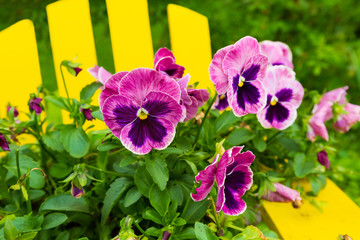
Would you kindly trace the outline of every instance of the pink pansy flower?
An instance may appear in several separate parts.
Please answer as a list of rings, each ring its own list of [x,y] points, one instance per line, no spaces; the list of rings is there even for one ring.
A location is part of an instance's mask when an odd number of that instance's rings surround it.
[[[166,74],[171,77],[175,79],[178,79],[182,77],[184,72],[185,68],[177,64],[174,56],[170,50],[166,48],[161,48],[156,52],[154,62],[154,69],[158,71]]]
[[[264,55],[260,54],[260,48],[256,39],[248,36],[241,39],[233,45],[220,49],[214,56],[209,68],[210,78],[215,85],[216,83],[216,91],[220,94],[227,94],[229,104],[236,116],[242,116],[251,113],[257,113],[266,105],[266,94],[262,82],[265,76],[266,68],[268,64],[268,59]]]
[[[339,132],[345,132],[349,131],[352,126],[359,121],[360,121],[360,106],[349,103],[347,103],[344,108],[344,111],[348,113],[347,114],[343,114],[339,116],[337,120],[334,124],[333,127]]]
[[[10,151],[9,147],[9,143],[8,141],[3,134],[0,133],[0,147],[5,151]]]
[[[179,84],[181,92],[181,97],[180,104],[183,110],[183,116],[181,120],[183,122],[190,120],[195,117],[199,107],[203,106],[208,100],[209,98],[209,93],[207,90],[203,89],[197,89],[187,88],[190,78],[190,77],[187,73],[187,75],[178,80],[177,83]]]
[[[149,152],[154,148],[159,150],[164,149],[171,143],[175,135],[175,128],[182,116],[182,109],[179,103],[181,94],[179,85],[175,80],[163,74],[151,69],[141,68],[133,70],[122,77],[121,73],[114,74],[105,84],[117,85],[118,89],[117,93],[107,97],[102,105],[101,109],[105,123],[110,129],[116,137],[118,137],[124,146],[135,154],[145,154]],[[104,91],[106,90],[106,85]]]
[[[284,43],[276,41],[271,41],[267,40],[259,43],[260,45],[261,53],[268,57],[269,63],[269,64],[274,66],[279,65],[284,65],[293,69],[292,56],[292,54],[290,48]]]
[[[71,195],[76,198],[78,198],[82,197],[85,193],[82,186],[77,187],[72,181],[71,191]]]
[[[217,212],[223,211],[226,215],[241,215],[246,209],[246,202],[241,198],[252,185],[253,179],[253,174],[250,168],[251,163],[254,161],[255,157],[251,151],[241,152],[243,146],[239,147],[234,147],[226,151],[220,159],[218,154],[212,164],[207,167],[198,174],[195,179],[198,184],[201,180],[201,186],[196,189],[196,194],[191,194],[192,199],[195,201],[200,201],[206,198],[206,197],[210,192],[216,179],[218,187],[218,193],[216,207]]]
[[[275,192],[269,191],[268,191],[264,194],[262,196],[263,199],[274,202],[292,202],[301,201],[300,193],[299,192],[288,187],[282,184],[278,183],[274,183],[275,188],[276,190]]]
[[[317,153],[318,162],[322,165],[326,167],[328,170],[330,166],[330,162],[328,158],[327,152],[324,150],[321,151]]]
[[[297,109],[301,104],[304,94],[304,90],[301,84],[295,78],[295,73],[289,68],[285,66],[270,66],[267,70],[265,79],[263,83],[265,88],[267,89],[267,103],[264,109],[257,114],[257,117],[259,121],[264,128],[275,128],[281,130],[285,129],[293,124],[297,116]]]
[[[99,66],[95,64],[94,67],[87,69],[88,72],[97,80],[104,85],[105,85],[106,81],[113,75],[107,71],[107,70],[102,67],[99,67]]]
[[[226,94],[221,94],[217,96],[217,98],[214,103],[213,106],[213,108],[218,109],[220,111],[224,110],[229,107],[228,98],[227,99],[227,94],[225,93]]]

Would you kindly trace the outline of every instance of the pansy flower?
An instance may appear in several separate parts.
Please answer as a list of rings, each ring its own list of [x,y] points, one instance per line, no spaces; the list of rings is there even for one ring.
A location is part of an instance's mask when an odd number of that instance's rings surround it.
[[[5,151],[10,151],[9,147],[9,143],[8,141],[3,134],[0,133],[0,147]]]
[[[268,63],[268,59],[264,55],[260,54],[260,48],[256,39],[248,36],[241,39],[233,45],[220,49],[214,56],[209,68],[210,78],[215,85],[215,87],[218,94],[223,94],[227,93],[228,101],[236,116],[242,116],[251,113],[257,113],[266,105],[266,94],[262,83]]]
[[[80,110],[83,114],[86,119],[86,120],[91,121],[94,119],[94,118],[91,113],[92,113],[91,109],[89,107],[88,109],[80,108]]]
[[[36,115],[40,115],[42,111],[42,109],[43,109],[41,104],[42,98],[38,98],[34,97],[29,100],[29,107],[31,112],[35,111]]]
[[[190,120],[196,116],[199,107],[203,106],[208,100],[210,95],[208,91],[205,89],[198,89],[188,88],[188,84],[190,79],[190,75],[188,73],[187,75],[178,80],[177,83],[179,84],[181,92],[181,97],[180,104],[183,110],[183,116],[181,120],[183,122],[189,121]]]
[[[274,128],[282,130],[292,125],[297,116],[297,109],[301,104],[304,94],[304,90],[301,84],[295,78],[295,73],[289,68],[285,66],[270,66],[267,70],[265,79],[263,83],[267,91],[267,103],[264,109],[256,115],[263,128]]]
[[[266,41],[259,42],[260,46],[261,53],[268,57],[269,64],[273,66],[280,65],[284,65],[293,69],[292,57],[292,53],[289,47],[284,43],[276,41],[272,41],[266,40]]]
[[[344,107],[344,112],[345,110],[346,114],[341,114],[337,119],[333,126],[338,132],[345,132],[349,131],[352,126],[359,121],[360,121],[360,106],[349,103],[347,103]]]
[[[107,70],[102,67],[99,67],[99,66],[95,64],[94,67],[87,69],[88,72],[97,80],[104,85],[105,85],[106,81],[113,75],[107,71]]]
[[[156,52],[154,60],[154,69],[158,71],[166,74],[171,77],[175,79],[178,79],[182,77],[185,69],[184,67],[177,64],[174,56],[170,50],[166,48],[161,48]]]
[[[121,73],[114,74],[105,84],[112,83],[118,86],[118,93],[107,97],[102,106],[102,110],[104,121],[116,137],[118,137],[124,146],[135,154],[145,154],[149,152],[154,148],[160,150],[166,148],[172,141],[175,135],[175,128],[182,116],[182,109],[179,103],[180,99],[180,88],[177,82],[173,79],[152,69],[140,68],[133,70],[121,78]],[[118,83],[116,79],[121,79]]]
[[[76,186],[73,181],[71,184],[72,185],[71,188],[71,195],[76,198],[78,198],[82,197],[85,193],[82,186],[79,183],[78,185],[80,186]]]
[[[301,200],[300,194],[299,192],[279,183],[274,183],[274,184],[276,191],[274,192],[269,190],[264,193],[261,198],[272,202],[293,202],[294,207],[299,207],[301,203],[302,198]]]
[[[222,94],[218,95],[213,105],[213,108],[218,109],[220,111],[224,110],[229,107],[228,98],[227,99],[227,94],[225,93],[226,94]]]
[[[321,151],[317,153],[317,158],[319,163],[324,166],[325,166],[328,170],[330,166],[330,162],[328,158],[327,152],[324,150]]]
[[[246,209],[246,202],[241,198],[252,185],[253,179],[253,174],[250,168],[251,163],[255,160],[255,156],[251,151],[241,152],[243,146],[240,147],[234,147],[226,151],[220,159],[218,154],[212,164],[207,167],[203,170],[199,172],[195,179],[198,184],[201,180],[201,186],[195,190],[198,193],[192,193],[191,196],[194,201],[200,201],[206,198],[206,197],[210,192],[216,179],[218,188],[218,193],[216,207],[217,212],[223,211],[226,215],[241,215]]]

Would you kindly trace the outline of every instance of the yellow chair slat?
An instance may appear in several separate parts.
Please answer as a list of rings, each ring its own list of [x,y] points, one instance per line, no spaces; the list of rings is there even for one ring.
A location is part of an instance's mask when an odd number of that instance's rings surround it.
[[[292,208],[291,204],[270,202],[265,201],[263,206],[265,211],[265,219],[270,226],[274,226],[280,234],[282,239],[289,240],[302,240],[337,239],[339,234],[343,235],[347,234],[353,239],[360,239],[360,208],[339,188],[328,178],[325,189],[321,190],[319,194],[315,199],[322,207],[322,211],[320,211],[308,201],[305,200],[299,209]],[[305,188],[309,188],[309,183]]]
[[[184,7],[172,4],[169,4],[167,9],[171,44],[172,50],[176,59],[177,63],[185,67],[185,72],[191,75],[190,83],[199,82],[198,88],[210,89],[211,92],[214,93],[214,84],[210,81],[208,69],[212,58],[210,34],[209,29],[208,19],[204,16],[198,13]]]
[[[85,70],[94,66],[97,62],[96,52],[88,0],[61,0],[48,5],[46,8],[48,20],[51,44],[57,81],[60,95],[66,97],[66,94],[62,80],[60,69],[60,65],[63,60],[72,60],[77,57],[75,61],[83,64],[80,67],[84,69],[75,77],[68,73],[68,71],[63,66],[63,71],[68,91],[71,98],[79,99],[81,89],[90,83],[94,81],[94,78]],[[100,90],[98,90],[93,97],[93,104],[98,106],[98,101],[97,101]],[[101,123],[96,123],[96,128],[98,129],[105,125]],[[63,114],[64,122],[69,122],[67,115]]]
[[[117,72],[122,71],[128,71],[138,67],[144,67],[153,68],[153,50],[151,34],[147,0],[106,0],[109,24],[114,61],[115,68]]]
[[[12,106],[16,106],[20,113],[19,117],[25,116],[22,112],[29,112],[28,101],[31,93],[36,93],[37,87],[41,85],[41,76],[38,53],[34,27],[31,20],[23,20],[16,23],[4,30],[0,32],[0,69],[1,75],[0,80],[1,84],[0,93],[0,117],[2,118],[6,116],[6,105],[10,102]]]

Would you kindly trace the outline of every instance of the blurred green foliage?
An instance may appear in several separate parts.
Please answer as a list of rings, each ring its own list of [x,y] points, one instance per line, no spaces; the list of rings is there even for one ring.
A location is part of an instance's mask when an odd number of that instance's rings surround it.
[[[350,87],[348,92],[350,101],[355,104],[360,104],[360,40],[360,8],[357,0],[319,0],[315,1],[295,0],[284,1],[280,0],[263,1],[259,0],[223,0],[219,1],[207,0],[149,0],[149,9],[154,49],[165,46],[170,48],[166,8],[168,3],[175,3],[192,9],[208,17],[210,26],[213,54],[220,48],[233,43],[242,37],[248,35],[254,36],[260,41],[268,39],[285,42],[289,45],[293,53],[295,70],[297,77],[306,89],[314,89],[322,92],[346,85]],[[34,23],[37,36],[42,75],[44,79],[52,79],[53,83],[45,87],[51,90],[56,89],[56,84],[49,37],[45,7],[54,0],[0,0],[0,31],[19,20],[29,17]],[[335,174],[332,178],[360,205],[360,155],[358,150],[360,134],[359,124],[347,134],[338,136],[338,142],[333,144],[339,149],[338,153],[330,154],[331,161],[339,163],[346,169],[351,169],[358,172],[352,173],[346,178],[338,179]],[[90,0],[90,6],[99,65],[103,66],[112,72],[114,71],[105,0]]]

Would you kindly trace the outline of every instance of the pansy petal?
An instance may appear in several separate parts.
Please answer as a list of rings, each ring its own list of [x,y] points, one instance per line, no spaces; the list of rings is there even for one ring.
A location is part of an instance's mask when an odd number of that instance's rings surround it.
[[[104,86],[107,81],[112,75],[111,73],[110,73],[102,67],[99,68],[98,77],[98,79]]]
[[[266,73],[267,65],[267,61],[268,61],[266,57],[260,54],[258,54],[254,56],[249,60],[244,68],[243,72],[241,74],[245,79],[246,81],[250,81],[257,80],[262,81],[264,78]]]
[[[213,108],[215,108],[219,110],[220,111],[224,110],[229,107],[228,99],[227,97],[227,93],[219,95],[218,95],[216,100],[215,101],[213,105]]]
[[[125,97],[131,98],[140,105],[141,105],[144,100],[149,92],[154,91],[163,92],[173,97],[178,103],[180,100],[180,88],[176,81],[173,79],[152,69],[142,68],[138,68],[133,70],[127,74],[123,77],[120,83],[119,90],[119,94]]]
[[[96,79],[96,80],[100,80],[98,79],[98,75],[99,69],[100,69],[98,65],[95,64],[94,67],[87,69],[87,70],[90,74],[90,75]]]
[[[147,120],[141,120],[138,118],[133,122],[124,127],[121,133],[120,139],[125,148],[136,154],[146,154],[150,152],[152,148],[160,150],[165,149],[172,141],[175,136],[175,128],[173,124],[169,121],[165,119],[148,116]]]
[[[343,86],[345,87],[338,88],[325,93],[322,97],[318,105],[320,106],[325,103],[330,102],[335,103],[335,102],[341,105],[343,105],[347,103],[346,96],[347,93],[346,92],[348,88],[348,86]]]
[[[259,43],[260,47],[261,53],[268,57],[269,61],[269,64],[274,65],[284,65],[292,69],[293,69],[292,56],[292,54],[290,48],[285,43],[279,42],[275,42],[267,40]]]
[[[312,116],[309,121],[309,127],[307,137],[312,141],[316,140],[315,139],[314,134],[315,136],[317,135],[328,141],[328,132],[325,125],[325,122],[333,117],[332,110],[332,103],[330,102],[326,102],[328,103],[323,103],[320,107],[318,106],[317,110]]]
[[[216,180],[218,187],[219,187],[223,186],[225,181],[226,175],[226,169],[229,163],[235,160],[232,158],[231,157],[231,149],[227,149],[221,157],[218,164],[217,169],[216,176]]]
[[[150,116],[152,116],[158,118],[163,118],[169,121],[170,121],[175,127],[177,124],[180,120],[182,116],[182,110],[180,105],[173,98],[166,94],[162,92],[154,92],[154,91],[149,93],[146,97],[146,99],[142,107],[148,111]]]
[[[281,130],[285,129],[293,124],[296,119],[297,115],[297,113],[296,109],[291,103],[285,102],[279,102],[274,106],[269,106],[267,107],[257,114],[257,117],[259,121],[264,128],[270,128],[272,127]]]
[[[334,124],[333,127],[339,132],[345,132],[349,131],[352,126],[359,121],[360,121],[360,106],[349,103],[347,103],[344,108],[344,111],[348,113],[346,114],[342,114]]]
[[[167,57],[173,60],[173,63],[175,63],[175,58],[171,51],[169,49],[165,48],[161,48],[155,53],[154,62],[154,66],[155,66],[154,68],[156,69],[156,66],[159,61],[163,58]]]
[[[228,79],[227,74],[225,74],[222,68],[222,63],[225,56],[233,47],[233,45],[229,45],[217,51],[209,67],[209,73],[211,81],[216,85],[215,88],[218,94],[225,94],[228,88]]]
[[[120,72],[116,73],[109,78],[105,83],[105,88],[110,89],[117,92],[119,91],[119,87],[120,83],[123,78],[128,72],[124,71],[122,72]]]
[[[181,100],[183,104],[191,104],[191,99],[187,92],[187,87],[190,80],[190,75],[188,74],[181,78],[182,79],[177,80],[178,85],[179,84],[181,92]]]
[[[269,191],[265,193],[262,197],[264,199],[274,202],[293,202],[296,200],[301,200],[300,194],[299,192],[288,187],[282,184],[278,183],[274,183],[275,188],[276,190],[275,192]]]
[[[201,184],[199,188],[196,188],[196,194],[192,193],[191,194],[192,199],[195,201],[200,201],[206,198],[206,197],[210,192],[214,183],[216,173],[217,169],[216,165],[219,157],[219,155],[217,155],[212,163],[203,170],[199,172],[195,179],[198,184],[201,180]]]
[[[104,103],[108,97],[109,98],[110,96],[117,95],[118,95],[118,91],[113,91],[115,90],[105,88],[105,89],[102,90],[99,96],[99,106],[101,111],[102,111]]]
[[[244,82],[244,85],[242,87],[238,87],[238,82],[239,82],[238,78],[234,77],[231,83],[231,88],[230,86],[227,93],[228,97],[229,104],[233,111],[236,116],[241,116],[245,115],[249,113],[256,113],[263,109],[266,104],[266,100],[265,90],[261,82],[256,80],[249,82]]]
[[[120,138],[120,134],[123,128],[130,123],[134,121],[137,117],[137,112],[140,107],[135,103],[129,99],[119,95],[114,95],[107,98],[104,104],[107,107],[103,107],[102,112],[105,123],[110,129],[116,137]]]
[[[173,60],[169,58],[163,58],[157,64],[155,69],[160,72],[162,72],[175,79],[178,79],[182,77],[184,73],[185,69],[184,67],[177,64],[173,62]]]
[[[259,45],[256,39],[252,37],[248,36],[242,38],[234,44],[234,46],[226,55],[223,60],[222,65],[223,72],[228,75],[228,70],[231,68],[235,68],[238,72],[242,72],[243,69],[247,63],[253,56],[257,55],[260,51]]]

